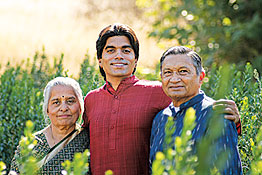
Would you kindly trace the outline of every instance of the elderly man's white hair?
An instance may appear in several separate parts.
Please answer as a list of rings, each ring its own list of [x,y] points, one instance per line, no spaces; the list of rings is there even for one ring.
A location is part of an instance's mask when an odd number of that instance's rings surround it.
[[[64,86],[68,86],[72,87],[75,93],[80,105],[81,112],[80,117],[82,117],[84,110],[84,102],[82,94],[82,91],[78,82],[75,80],[71,78],[67,77],[58,77],[54,79],[50,81],[49,81],[44,90],[44,95],[43,93],[44,99],[43,108],[43,112],[45,119],[45,120],[48,124],[50,120],[49,119],[47,112],[48,104],[50,97],[51,91],[54,86],[62,85]]]

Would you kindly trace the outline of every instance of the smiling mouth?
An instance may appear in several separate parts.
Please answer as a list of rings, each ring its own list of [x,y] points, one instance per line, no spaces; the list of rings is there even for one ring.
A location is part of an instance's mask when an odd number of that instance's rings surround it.
[[[127,63],[111,63],[110,65],[117,67],[122,67],[128,65]]]
[[[64,118],[71,117],[71,115],[59,115],[56,117],[60,118]]]
[[[179,90],[185,87],[183,86],[170,86],[169,89],[175,90]]]

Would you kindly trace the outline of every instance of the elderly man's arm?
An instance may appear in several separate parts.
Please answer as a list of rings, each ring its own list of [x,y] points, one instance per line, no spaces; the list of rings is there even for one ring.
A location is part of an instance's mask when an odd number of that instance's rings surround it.
[[[225,119],[231,120],[235,123],[238,134],[239,135],[241,135],[242,132],[241,127],[241,123],[240,118],[239,111],[237,106],[233,100],[220,99],[220,100],[215,101],[213,105],[213,109],[216,110],[216,109],[220,109],[223,114]]]

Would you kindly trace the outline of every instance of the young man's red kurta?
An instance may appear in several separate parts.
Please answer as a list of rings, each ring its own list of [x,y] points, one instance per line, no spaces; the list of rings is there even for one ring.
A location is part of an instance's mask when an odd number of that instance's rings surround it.
[[[91,173],[97,175],[104,175],[104,171],[111,169],[114,173],[114,175],[135,175],[148,174],[149,166],[149,149],[150,135],[152,122],[157,113],[169,105],[171,101],[169,97],[166,96],[162,90],[160,82],[156,82],[139,80],[134,76],[123,80],[116,91],[110,86],[108,82],[102,87],[88,93],[85,100],[84,127],[89,124],[90,130]]]

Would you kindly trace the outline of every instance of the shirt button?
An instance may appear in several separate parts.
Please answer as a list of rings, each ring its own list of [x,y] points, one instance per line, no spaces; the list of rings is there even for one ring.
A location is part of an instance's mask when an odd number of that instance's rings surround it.
[[[118,96],[116,95],[113,97],[116,99],[118,99]]]
[[[112,110],[112,113],[115,114],[116,112],[116,110]]]
[[[111,126],[111,129],[114,129],[114,126]]]

